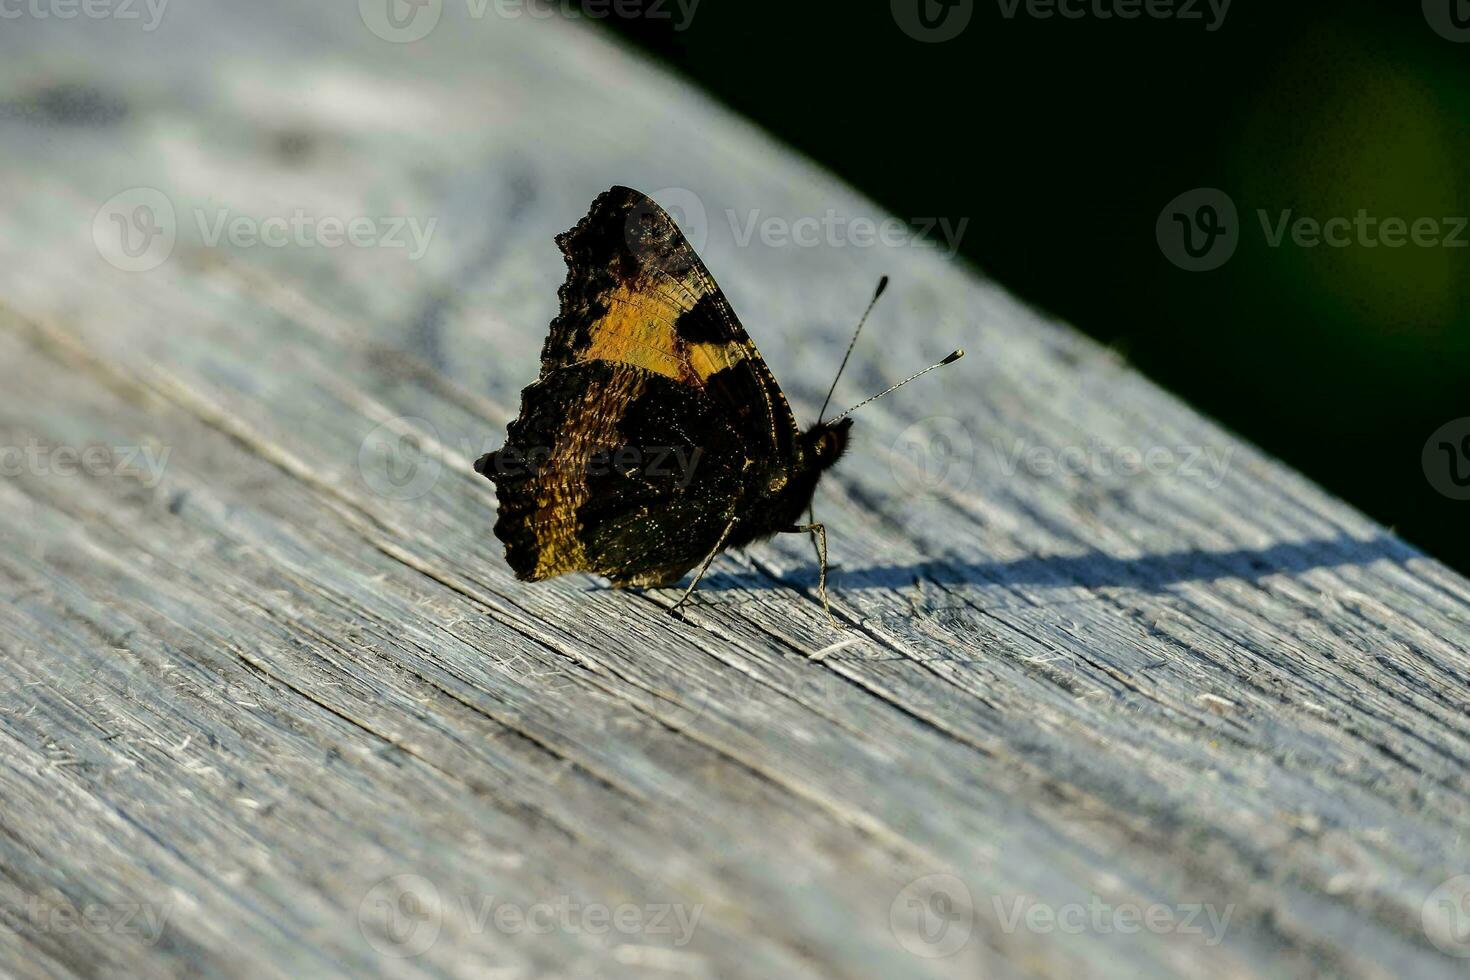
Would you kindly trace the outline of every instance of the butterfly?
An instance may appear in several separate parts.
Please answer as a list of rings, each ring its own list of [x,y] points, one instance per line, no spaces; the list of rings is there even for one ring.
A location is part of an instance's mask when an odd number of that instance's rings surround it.
[[[520,415],[508,426],[505,446],[478,459],[474,468],[494,483],[500,508],[494,530],[518,579],[536,581],[582,570],[606,577],[615,588],[672,587],[697,565],[700,570],[671,611],[685,604],[716,555],[784,533],[810,533],[818,548],[820,596],[829,617],[826,528],[810,517],[815,487],[848,449],[850,413],[800,429],[784,394],[716,282],[669,215],[652,198],[618,185],[599,196],[577,226],[555,238],[569,269],[541,356],[540,376],[522,391]]]

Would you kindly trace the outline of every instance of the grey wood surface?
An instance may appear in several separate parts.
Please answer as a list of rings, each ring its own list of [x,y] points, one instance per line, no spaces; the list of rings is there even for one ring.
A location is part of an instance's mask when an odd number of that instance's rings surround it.
[[[160,22],[23,16],[0,29],[0,445],[0,973],[6,976],[785,977],[1464,976],[1470,819],[1470,583],[1146,382],[1117,356],[1021,304],[938,248],[867,242],[860,220],[887,217],[841,182],[584,24],[431,1],[440,23],[415,43],[384,41],[351,4],[189,2],[167,7]],[[493,537],[494,496],[469,461],[498,442],[536,363],[564,267],[552,240],[613,182],[656,193],[684,223],[799,411],[809,422],[874,281],[894,277],[836,399],[843,406],[960,345],[971,357],[861,414],[849,458],[818,494],[832,537],[837,634],[821,615],[809,542],[792,538],[719,559],[684,623],[665,615],[673,593],[619,594],[577,575],[530,588],[512,580]],[[300,213],[390,232],[390,217],[434,223],[425,248],[209,240],[221,214],[255,223]],[[156,268],[117,250],[142,201],[137,187],[164,195],[177,241]],[[782,240],[781,222],[826,219],[814,246]],[[983,133],[983,97],[965,103]]]

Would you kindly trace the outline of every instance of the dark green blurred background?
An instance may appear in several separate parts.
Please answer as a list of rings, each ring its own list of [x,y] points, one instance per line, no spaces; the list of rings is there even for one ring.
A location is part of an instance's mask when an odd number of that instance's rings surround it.
[[[970,218],[961,251],[989,275],[1026,299],[1114,346],[1151,377],[1437,556],[1470,572],[1469,506],[1434,492],[1420,463],[1425,441],[1439,425],[1470,413],[1464,376],[1470,347],[1469,248],[1268,245],[1256,209],[1316,217],[1445,218],[1470,214],[1464,181],[1470,159],[1470,43],[1454,43],[1432,28],[1419,0],[1371,3],[1235,0],[1216,31],[1205,0],[1201,19],[1034,19],[1023,6],[1009,19],[1000,0],[975,0],[969,25],[950,41],[923,44],[901,29],[889,0],[831,3],[702,0],[682,31],[679,17],[604,18],[601,23],[642,45],[736,109],[840,174],[897,215]],[[1202,185],[1225,190],[1240,210],[1240,247],[1214,272],[1186,272],[1165,259],[1154,224],[1171,198]],[[1468,0],[1425,0],[1456,11],[1470,23]]]

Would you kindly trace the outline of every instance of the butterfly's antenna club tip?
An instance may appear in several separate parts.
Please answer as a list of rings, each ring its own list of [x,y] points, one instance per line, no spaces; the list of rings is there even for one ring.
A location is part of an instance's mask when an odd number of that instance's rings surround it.
[[[874,300],[883,295],[889,283],[889,277],[885,274],[880,279],[874,295]]]
[[[941,361],[940,365],[947,365],[956,361],[965,356],[965,353],[964,349],[957,349]]]

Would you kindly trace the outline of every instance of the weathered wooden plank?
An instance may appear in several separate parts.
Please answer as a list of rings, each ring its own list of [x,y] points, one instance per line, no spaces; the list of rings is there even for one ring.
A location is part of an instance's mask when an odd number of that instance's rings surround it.
[[[27,977],[84,973],[466,976],[1458,975],[1436,888],[1469,868],[1467,582],[1152,387],[1119,360],[927,249],[833,242],[805,248],[745,230],[768,219],[884,218],[860,196],[580,26],[456,11],[416,44],[385,43],[353,11],[193,4],[144,34],[103,22],[26,20],[2,38],[5,237],[0,238],[0,445],[39,453],[0,482],[0,574],[9,607],[0,624],[0,909],[25,913],[0,932],[0,970]],[[815,409],[871,282],[894,276],[841,390],[852,399],[958,345],[972,358],[860,416],[853,452],[819,498],[833,535],[836,636],[821,615],[808,543],[784,540],[718,561],[686,623],[662,615],[674,596],[617,594],[578,577],[529,588],[513,582],[489,533],[494,498],[468,462],[496,443],[536,360],[563,268],[551,240],[612,182],[666,191],[799,409]],[[209,243],[224,216],[433,219],[425,249]],[[179,240],[158,267],[131,273],[102,261],[91,230],[103,202],[140,185],[166,195]],[[424,446],[396,487],[380,463],[383,431]],[[73,475],[55,447],[125,447]],[[161,471],[123,472],[127,446],[168,450]],[[48,909],[92,907],[98,929],[67,929]],[[1117,447],[1153,454],[1171,465],[1123,472]],[[1133,930],[1113,912],[1154,905],[1159,919]],[[438,909],[395,903],[401,874]],[[941,438],[959,451],[938,470]]]

